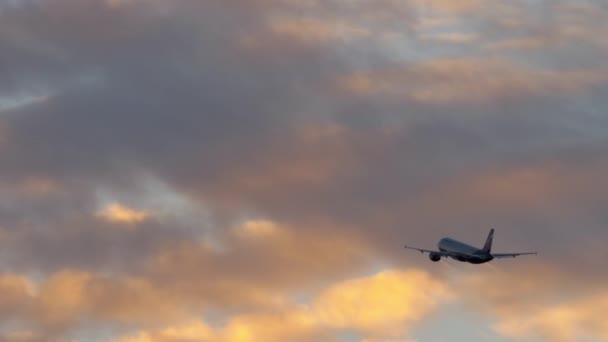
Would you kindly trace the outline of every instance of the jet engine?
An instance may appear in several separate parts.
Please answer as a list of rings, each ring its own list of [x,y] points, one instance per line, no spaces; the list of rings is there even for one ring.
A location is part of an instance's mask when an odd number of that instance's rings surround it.
[[[430,253],[429,255],[429,259],[434,262],[438,262],[441,258],[441,255],[437,253]]]

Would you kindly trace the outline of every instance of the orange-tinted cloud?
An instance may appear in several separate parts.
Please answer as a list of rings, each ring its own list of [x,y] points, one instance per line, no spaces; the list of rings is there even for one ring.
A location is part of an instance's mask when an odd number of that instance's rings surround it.
[[[435,1],[431,3],[426,2],[423,0],[415,0],[414,2],[421,6],[430,6],[432,9],[450,13],[474,12],[478,10],[483,6],[486,5],[483,1],[475,0],[459,0],[453,1],[445,0]]]
[[[31,327],[36,336],[61,336],[82,324],[83,318],[119,325],[144,328],[161,324],[171,324],[205,312],[228,310],[284,310],[292,305],[291,292],[298,290],[307,291],[321,285],[329,279],[338,278],[342,275],[351,273],[365,263],[366,246],[352,238],[339,240],[329,235],[319,239],[296,232],[271,221],[249,220],[218,237],[222,247],[216,247],[204,240],[189,244],[167,244],[151,259],[148,267],[137,274],[107,274],[63,269],[36,283],[23,276],[9,275],[0,278],[0,316],[3,320],[19,322]],[[243,329],[249,329],[249,318],[235,319],[224,335],[238,334]],[[181,329],[160,333],[168,338],[194,333]]]
[[[338,87],[358,96],[379,96],[394,100],[412,100],[423,103],[478,103],[510,98],[523,98],[542,94],[549,95],[578,92],[594,86],[606,83],[608,79],[607,70],[557,71],[537,69],[515,64],[503,59],[488,59],[463,58],[459,59],[445,59],[398,67],[356,73],[337,80]]]
[[[525,339],[539,339],[543,341],[560,342],[583,340],[602,341],[608,338],[608,334],[606,313],[608,313],[608,294],[601,284],[586,286],[579,283],[562,270],[541,265],[535,265],[518,271],[510,272],[499,270],[489,274],[471,274],[463,276],[463,282],[458,285],[467,290],[462,293],[466,301],[481,311],[485,311],[494,322],[493,328],[497,333],[516,340]],[[519,277],[516,273],[526,273],[525,277]]]
[[[328,232],[319,237],[319,228],[309,232],[295,227],[281,225],[275,222],[264,220],[250,220],[230,230],[216,236],[211,241],[205,240],[176,244],[168,244],[159,250],[150,261],[147,267],[150,275],[157,279],[163,279],[174,291],[196,297],[213,306],[234,307],[281,307],[286,301],[284,293],[296,288],[303,289],[324,285],[329,281],[343,277],[369,265],[373,261],[366,258],[369,246],[357,236],[345,236]],[[212,283],[207,280],[216,279]]]
[[[3,341],[10,342],[44,342],[45,338],[30,331],[22,330],[24,331],[16,331],[0,336]]]
[[[111,203],[103,209],[97,212],[96,216],[105,220],[111,223],[126,224],[133,224],[140,223],[144,221],[151,216],[150,212],[144,210],[140,210],[132,209],[123,205],[119,203]]]
[[[23,182],[21,186],[24,192],[29,195],[36,196],[45,196],[60,193],[62,189],[61,185],[52,179],[44,177],[27,177]]]
[[[515,208],[526,211],[535,211],[539,213],[547,213],[556,210],[561,214],[576,214],[585,209],[574,206],[573,203],[579,203],[592,202],[602,197],[606,190],[606,185],[595,182],[608,167],[608,162],[601,158],[584,164],[568,163],[554,161],[534,162],[508,168],[489,168],[476,174],[455,178],[451,182],[445,183],[428,192],[426,199],[430,201],[423,205],[434,205],[430,202],[436,200],[454,204],[456,198],[461,198],[463,206],[476,205],[480,208],[489,208],[510,210]],[[461,206],[456,206],[453,210],[463,210]],[[421,203],[427,201],[423,197]]]
[[[608,320],[606,316],[608,312],[608,293],[601,293],[596,295],[585,296],[580,299],[566,300],[556,304],[542,306],[517,314],[498,318],[498,322],[494,327],[498,333],[515,339],[532,338],[540,338],[547,341],[563,342],[580,340],[603,341],[608,339]]]
[[[3,321],[10,321],[11,316],[22,314],[29,309],[30,300],[33,295],[34,287],[31,281],[21,276],[8,274],[0,276],[0,316]]]
[[[344,22],[324,21],[317,19],[308,19],[294,18],[290,19],[284,18],[271,21],[270,28],[272,34],[289,39],[299,40],[303,42],[307,42],[328,43],[337,40],[344,40],[362,38],[368,37],[371,33],[366,29],[361,27],[357,27],[352,24]]]
[[[131,277],[114,277],[77,271],[61,271],[38,284],[24,277],[12,276],[4,276],[0,278],[0,287],[2,291],[0,298],[0,315],[4,321],[20,323],[32,328],[33,337],[40,335],[44,337],[59,336],[81,324],[84,318],[126,324],[148,324],[168,321],[182,317],[185,312],[175,294],[163,289],[146,279]]]
[[[606,338],[598,319],[606,305],[590,306],[605,299],[601,274],[593,296],[583,296],[605,257],[605,163],[591,160],[605,154],[606,60],[605,10],[595,2],[487,2],[475,0],[348,1],[249,0],[167,1],[145,0],[56,0],[0,3],[0,47],[3,76],[0,80],[0,99],[51,85],[52,98],[23,98],[1,108],[0,139],[0,266],[9,273],[0,279],[0,320],[15,332],[0,331],[3,340],[100,339],[100,332],[133,330],[134,341],[235,340],[330,341],[345,330],[373,342],[407,340],[413,328],[456,289],[474,313],[489,313],[503,335],[552,339]],[[509,272],[501,279],[485,275],[462,288],[421,271],[385,271],[369,277],[355,278],[371,268],[426,267],[441,275],[444,264],[434,264],[419,255],[404,254],[401,240],[430,247],[441,236],[467,237],[489,225],[497,225],[498,247],[539,248],[542,255],[569,257],[538,259],[544,267],[557,266],[565,276],[548,275],[537,269]],[[163,204],[185,197],[192,208],[139,201],[150,174],[168,187],[153,190]],[[100,192],[112,188],[120,200],[94,213]],[[531,261],[518,259],[513,263],[500,263],[496,268],[522,267]],[[547,304],[535,300],[539,292],[553,294]],[[341,96],[323,86],[335,79]],[[480,304],[465,294],[471,288],[482,299]],[[535,313],[521,321],[516,312]],[[472,269],[459,264],[455,267],[469,273]]]
[[[450,291],[443,283],[435,280],[423,272],[413,271],[407,272],[387,271],[376,274],[372,277],[352,280],[337,284],[324,291],[316,300],[313,306],[315,313],[324,324],[332,327],[355,330],[370,336],[399,336],[404,334],[409,324],[420,320],[430,312],[435,306],[449,297]]]
[[[424,272],[418,271],[385,271],[375,275],[336,283],[320,293],[308,304],[293,305],[275,313],[257,313],[238,315],[230,319],[226,325],[214,329],[208,325],[200,322],[187,323],[153,332],[140,332],[120,340],[121,342],[158,341],[177,341],[181,338],[186,340],[236,342],[263,341],[275,342],[288,340],[293,341],[311,341],[323,336],[323,340],[332,340],[337,331],[353,331],[369,337],[371,341],[405,338],[411,326],[420,321],[439,304],[451,298],[447,287]]]
[[[211,327],[204,323],[199,321],[191,321],[193,322],[180,324],[175,326],[171,326],[159,331],[153,332],[141,331],[136,334],[117,339],[115,342],[174,342],[181,341],[179,342],[201,341],[199,342],[211,341],[215,337],[215,333]]]
[[[33,175],[21,175],[9,181],[0,181],[0,186],[5,194],[10,194],[12,198],[23,200],[40,200],[53,198],[65,194],[65,187],[57,180],[44,175],[31,174]]]

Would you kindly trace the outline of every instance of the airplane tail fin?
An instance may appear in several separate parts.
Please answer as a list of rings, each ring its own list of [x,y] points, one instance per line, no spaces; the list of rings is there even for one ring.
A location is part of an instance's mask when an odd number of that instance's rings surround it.
[[[490,231],[485,243],[485,244],[482,250],[485,252],[490,253],[492,246],[494,231],[493,227]]]

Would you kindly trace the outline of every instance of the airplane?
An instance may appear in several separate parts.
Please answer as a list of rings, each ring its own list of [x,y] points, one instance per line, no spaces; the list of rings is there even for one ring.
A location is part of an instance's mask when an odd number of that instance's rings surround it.
[[[405,245],[405,249],[411,249],[416,250],[422,253],[429,253],[429,259],[434,262],[438,261],[443,257],[448,257],[463,262],[467,262],[473,264],[482,264],[490,261],[496,258],[498,259],[503,258],[516,257],[522,255],[537,255],[537,252],[513,253],[491,253],[494,231],[494,229],[491,229],[487,238],[484,246],[480,249],[450,238],[443,238],[438,243],[438,251],[422,249]]]

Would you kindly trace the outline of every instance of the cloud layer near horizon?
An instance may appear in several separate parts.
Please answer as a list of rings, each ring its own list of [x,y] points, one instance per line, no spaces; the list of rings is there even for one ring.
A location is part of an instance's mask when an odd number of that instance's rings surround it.
[[[608,173],[608,38],[608,7],[599,1],[405,1],[179,0],[27,0],[0,2],[0,336],[7,341],[423,341],[453,336],[439,307],[454,308],[479,319],[461,324],[489,326],[492,341],[601,341],[608,338],[608,276],[600,271],[606,258]],[[401,249],[403,242],[431,248],[435,240],[446,235],[479,244],[490,226],[497,227],[495,249],[505,251],[539,249],[540,258],[494,262],[494,266],[473,268],[454,263],[436,264]]]

